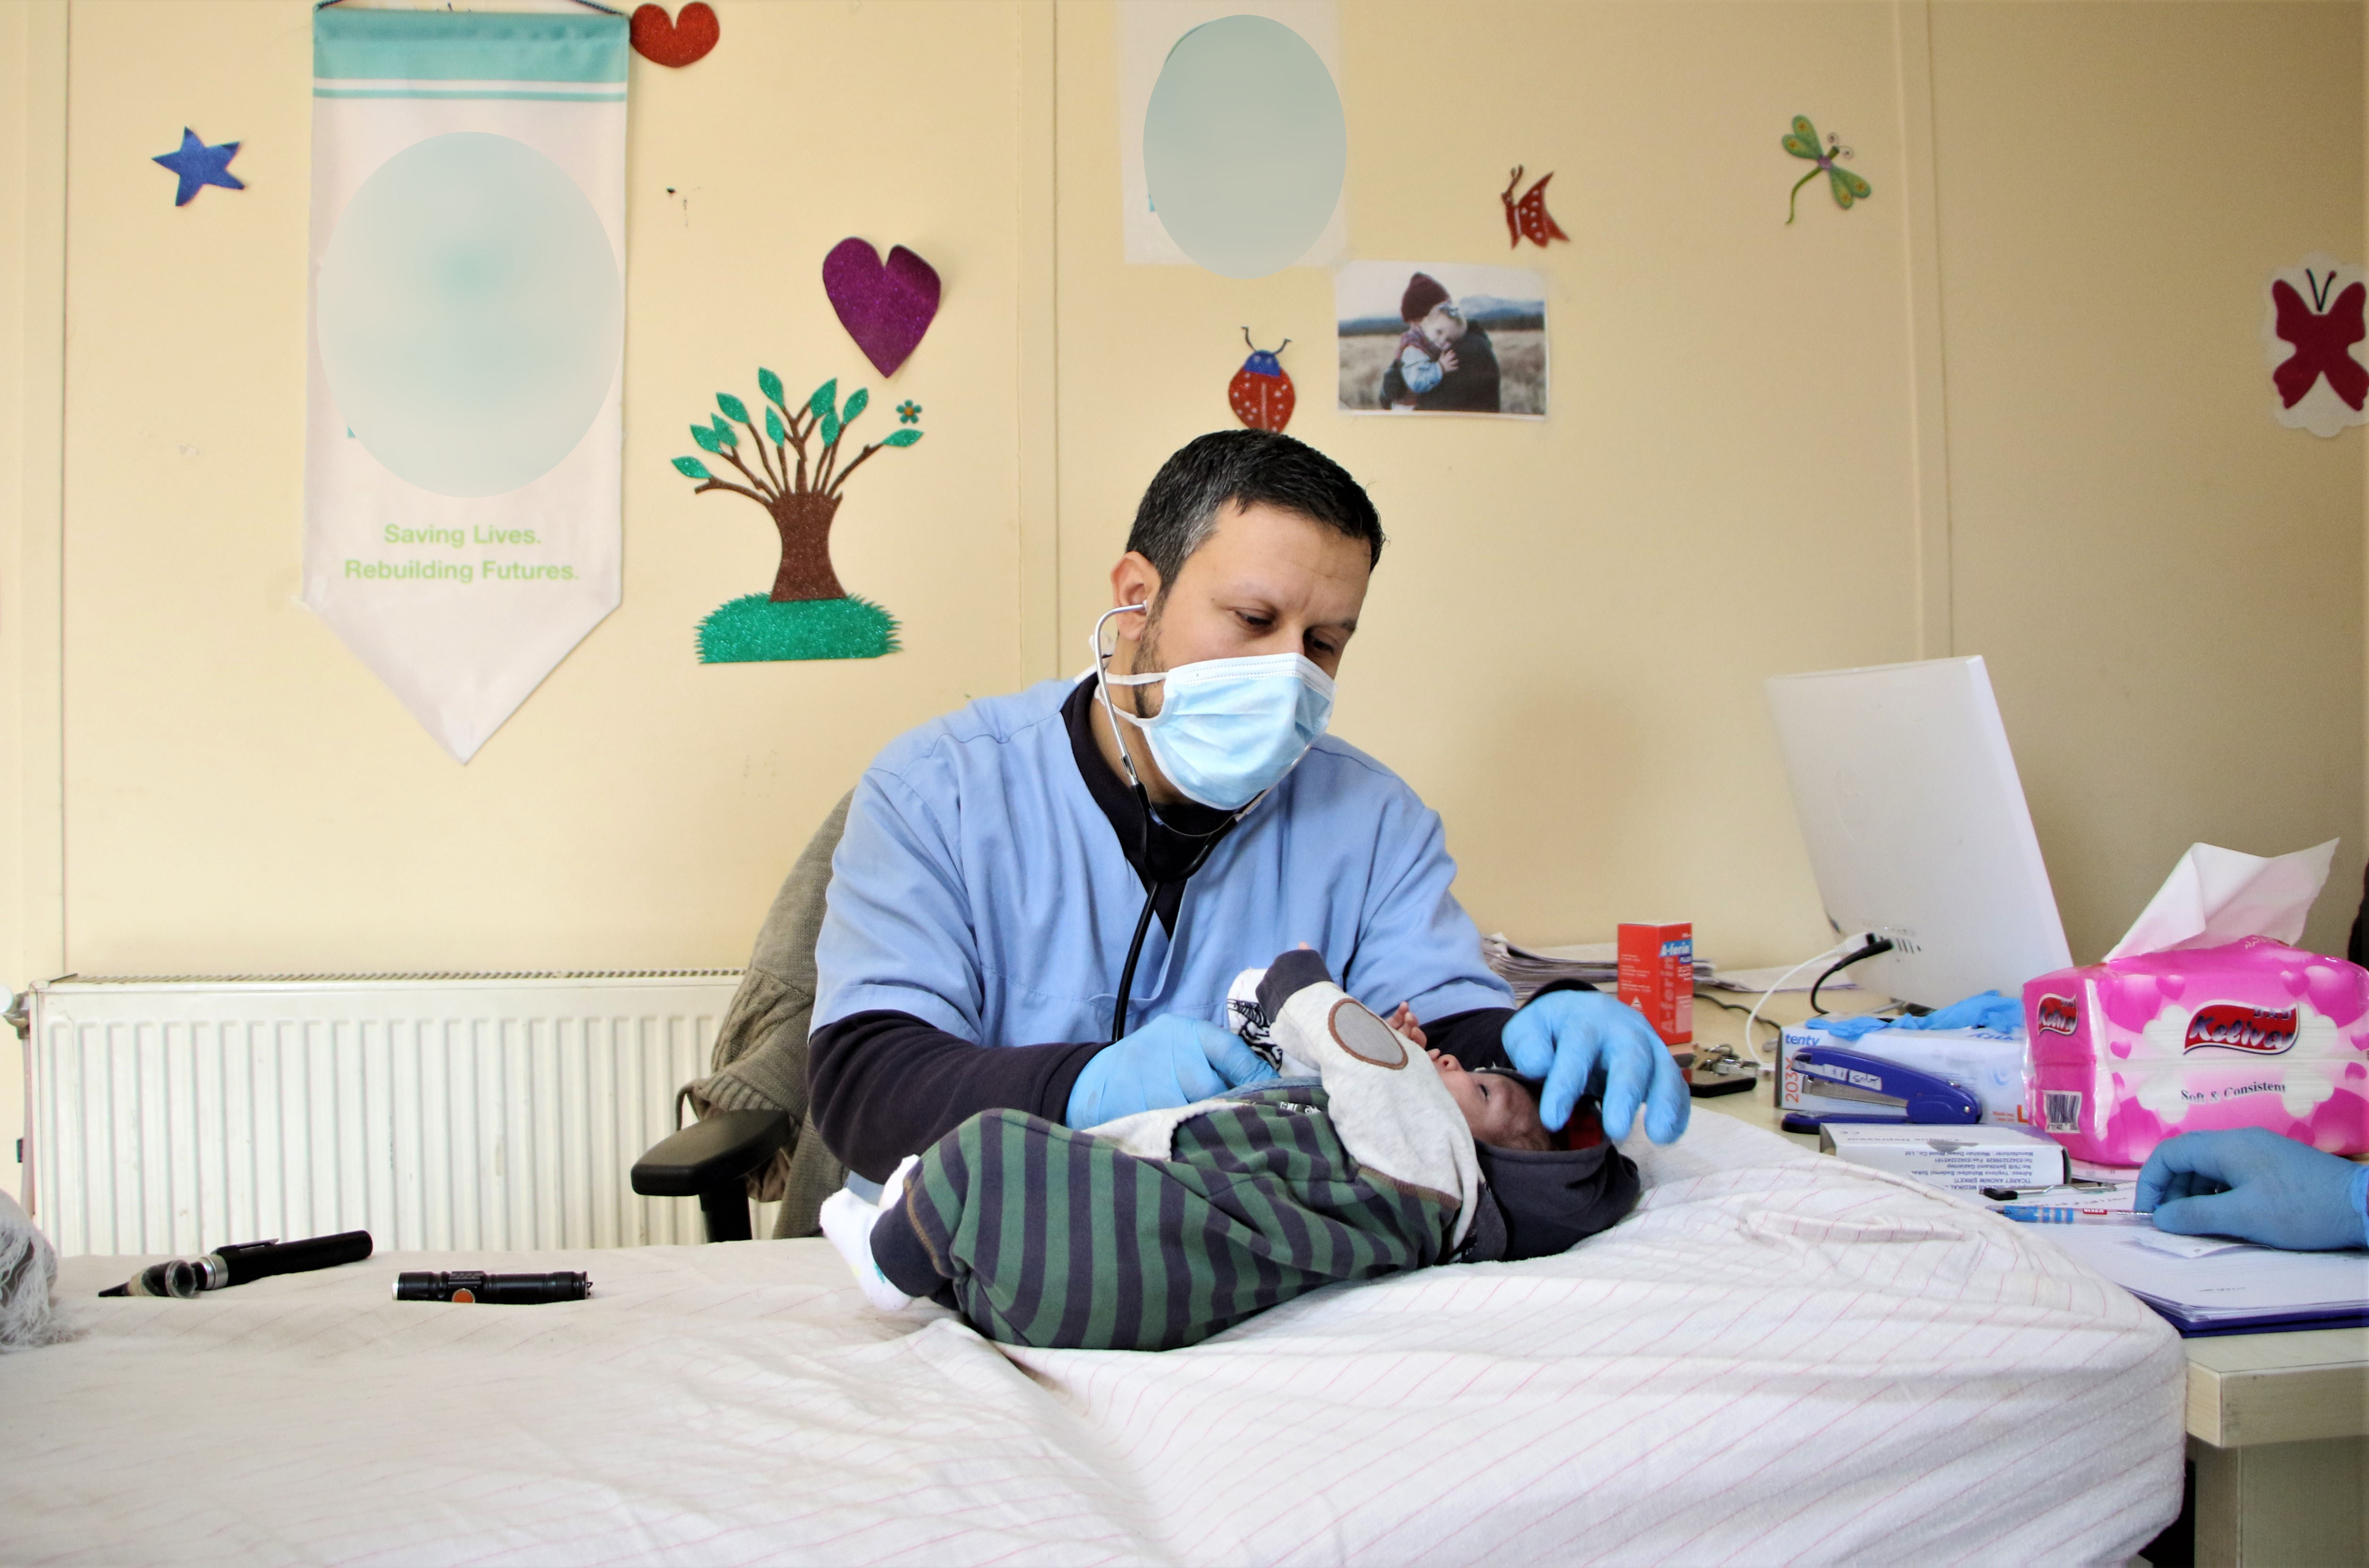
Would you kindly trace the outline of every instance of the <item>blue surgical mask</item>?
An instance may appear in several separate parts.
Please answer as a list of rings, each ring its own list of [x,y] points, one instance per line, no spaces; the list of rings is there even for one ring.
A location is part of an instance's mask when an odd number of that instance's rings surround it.
[[[1333,704],[1334,681],[1303,655],[1291,653],[1197,661],[1151,674],[1127,676],[1101,675],[1106,713],[1141,731],[1163,773],[1187,798],[1219,810],[1240,810],[1279,782],[1326,728]],[[1144,719],[1110,705],[1107,686],[1139,686],[1158,682],[1163,687],[1159,714]],[[1097,623],[1095,642],[1098,670],[1104,665]]]

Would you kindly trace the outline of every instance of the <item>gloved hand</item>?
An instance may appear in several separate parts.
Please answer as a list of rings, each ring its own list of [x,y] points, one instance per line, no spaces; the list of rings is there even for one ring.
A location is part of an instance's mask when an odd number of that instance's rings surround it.
[[[1171,1014],[1157,1017],[1092,1057],[1075,1082],[1067,1107],[1067,1126],[1082,1128],[1147,1110],[1179,1106],[1215,1096],[1229,1089],[1277,1075],[1239,1036],[1206,1021]]]
[[[2140,1173],[2134,1207],[2153,1212],[2157,1229],[2173,1233],[2226,1235],[2284,1250],[2327,1250],[2363,1246],[2369,1239],[2363,1204],[2369,1204],[2369,1166],[2362,1166],[2260,1127],[2182,1134],[2159,1145]]]
[[[1690,1112],[1689,1091],[1670,1052],[1642,1015],[1605,992],[1565,990],[1537,997],[1505,1024],[1502,1041],[1518,1073],[1545,1082],[1539,1101],[1539,1116],[1550,1130],[1563,1127],[1583,1092],[1598,1094],[1605,1134],[1614,1139],[1625,1138],[1642,1103],[1647,1136],[1656,1143],[1670,1143],[1685,1131]]]

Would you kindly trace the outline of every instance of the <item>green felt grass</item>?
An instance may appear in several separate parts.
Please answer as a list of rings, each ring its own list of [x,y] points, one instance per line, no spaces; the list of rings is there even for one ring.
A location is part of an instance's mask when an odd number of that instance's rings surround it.
[[[723,603],[699,624],[699,645],[701,662],[713,663],[876,658],[899,650],[897,619],[876,603],[853,596],[830,600],[775,602],[763,594],[752,594]]]

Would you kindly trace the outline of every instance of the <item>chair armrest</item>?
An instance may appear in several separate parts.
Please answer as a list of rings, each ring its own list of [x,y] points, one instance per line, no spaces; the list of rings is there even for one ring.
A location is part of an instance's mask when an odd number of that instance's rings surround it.
[[[789,1142],[793,1130],[784,1111],[720,1111],[674,1133],[649,1149],[631,1169],[631,1187],[638,1195],[657,1196],[696,1196],[732,1185],[768,1161]]]

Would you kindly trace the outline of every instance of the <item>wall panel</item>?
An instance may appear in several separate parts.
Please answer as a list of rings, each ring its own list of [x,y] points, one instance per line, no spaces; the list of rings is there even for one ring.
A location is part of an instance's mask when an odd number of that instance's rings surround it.
[[[1596,939],[1621,918],[1693,917],[1706,951],[1732,963],[1776,961],[1825,940],[1759,696],[1766,674],[1907,658],[1941,642],[1990,658],[2077,956],[2095,956],[2192,838],[2277,851],[2363,826],[2363,468],[2358,430],[2329,443],[2272,425],[2256,331],[2263,274],[2313,248],[2363,254],[2363,7],[2359,4],[1661,3],[1354,0],[1341,17],[1356,255],[1505,262],[1498,192],[1513,162],[1544,174],[1570,244],[1510,258],[1548,274],[1553,312],[1554,415],[1545,425],[1354,420],[1333,413],[1330,274],[1304,268],[1251,283],[1120,259],[1113,9],[1102,0],[797,0],[729,6],[723,46],[687,74],[635,63],[631,134],[624,601],[465,770],[451,763],[324,629],[297,608],[309,53],[303,0],[78,0],[6,7],[11,115],[0,135],[0,367],[7,381],[0,681],[15,750],[0,801],[0,962],[49,972],[735,964],[795,848],[884,739],[970,696],[1077,668],[1139,490],[1168,451],[1231,419],[1224,400],[1247,324],[1299,383],[1294,428],[1367,481],[1393,535],[1343,683],[1339,731],[1397,767],[1443,812],[1476,918],[1535,941]],[[926,406],[926,443],[866,470],[842,515],[841,575],[904,618],[906,652],[876,663],[699,668],[690,651],[697,617],[770,575],[770,532],[746,503],[692,496],[668,466],[687,419],[763,362],[808,385],[833,373]],[[898,378],[870,377],[819,297],[819,257],[846,233],[915,246],[945,275],[945,311]],[[1847,137],[1877,196],[1845,214],[1813,187],[1789,229],[1779,132],[1796,111]],[[176,209],[154,164],[184,126],[241,142],[247,187]],[[62,407],[36,315],[71,322]],[[2341,940],[2342,895],[2310,936]]]
[[[1120,259],[1109,13],[1074,6],[1062,11],[1063,647],[1082,652],[1139,494],[1164,454],[1195,434],[1233,423],[1224,398],[1246,321],[1263,345],[1288,336],[1300,401],[1289,430],[1336,456],[1368,486],[1391,537],[1344,670],[1336,730],[1402,772],[1445,816],[1465,900],[1482,924],[1547,942],[1601,939],[1619,919],[1693,918],[1701,947],[1726,961],[1765,961],[1826,943],[1759,694],[1766,674],[1915,657],[1915,498],[1906,225],[1892,11],[1874,5],[1495,5],[1439,8],[1370,1],[1341,7],[1353,253],[1379,258],[1517,263],[1548,275],[1554,388],[1547,423],[1357,418],[1335,413],[1330,274],[1300,268],[1251,283]],[[1777,143],[1794,112],[1847,135],[1879,199],[1847,213],[1814,187],[1789,229],[1785,192],[1801,167]],[[1574,242],[1510,255],[1498,195],[1514,163],[1554,176],[1551,206]]]
[[[2362,867],[2363,430],[2328,441],[2275,425],[2259,331],[2267,274],[2318,249],[2357,259],[2363,246],[2362,8],[2354,5],[1946,5],[1934,8],[1934,72],[1951,462],[1954,605],[1958,649],[1988,658],[2077,958],[2092,960],[2119,936],[2187,844],[2199,840],[2268,854],[2344,835],[2338,869],[2306,938],[2340,952]]]
[[[739,6],[715,53],[681,74],[635,60],[631,96],[624,600],[465,769],[453,764],[325,629],[293,603],[299,565],[310,56],[307,5],[80,3],[74,13],[66,686],[71,963],[87,972],[735,965],[795,851],[882,742],[928,715],[1018,681],[1018,6],[1007,4]],[[872,387],[876,420],[904,396],[925,406],[925,442],[871,463],[846,493],[834,551],[843,580],[902,617],[904,651],[882,660],[701,667],[692,652],[694,623],[719,601],[771,584],[773,534],[753,505],[715,494],[696,498],[669,464],[718,389],[750,396],[761,362],[804,389],[830,376]],[[818,283],[823,252],[851,232],[931,257],[945,279],[944,308],[916,357],[891,381],[875,376],[833,318]],[[243,193],[211,189],[180,211],[149,155],[173,145],[185,120],[213,140],[242,138]]]

